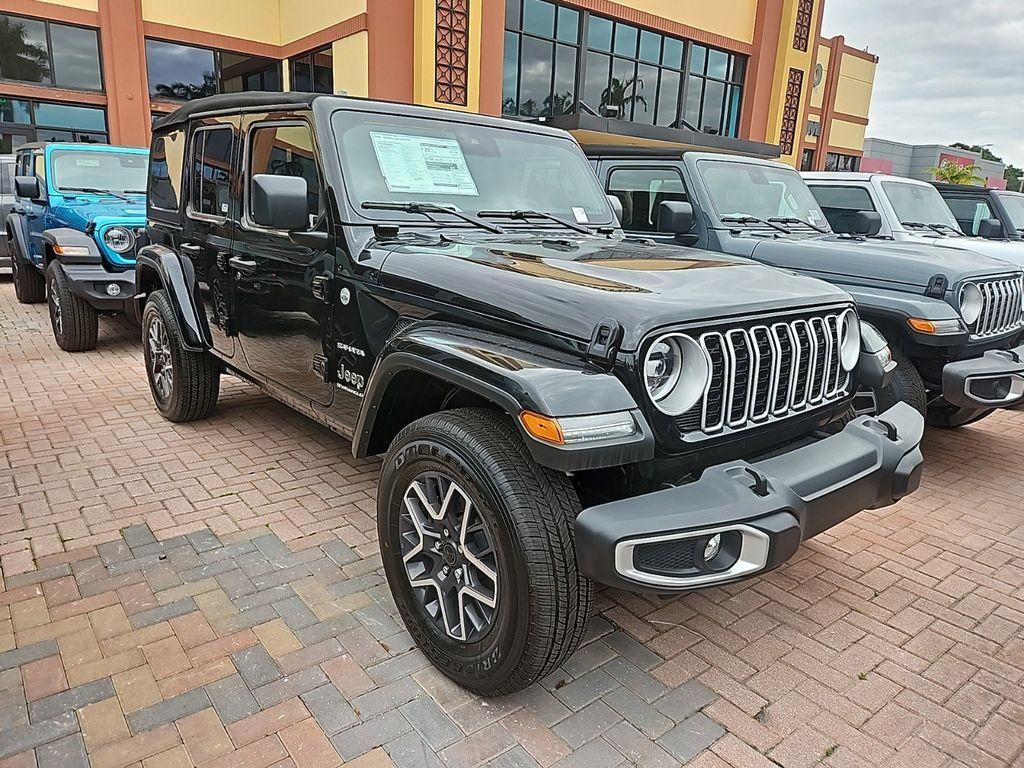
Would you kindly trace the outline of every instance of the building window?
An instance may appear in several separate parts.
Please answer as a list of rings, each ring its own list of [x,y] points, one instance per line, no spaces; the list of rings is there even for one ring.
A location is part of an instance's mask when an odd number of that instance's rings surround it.
[[[815,150],[811,149],[804,149],[802,153],[800,171],[812,171],[813,169],[815,154]]]
[[[290,87],[291,91],[323,93],[330,94],[334,92],[333,68],[333,51],[331,45],[323,48],[301,54],[290,59]]]
[[[782,155],[792,155],[794,150],[804,74],[802,70],[791,68],[789,75],[781,128],[780,145]]]
[[[820,137],[821,131],[821,124],[819,120],[809,119],[807,126],[807,131],[806,135],[809,137]]]
[[[540,117],[586,110],[634,122],[670,127],[687,126],[705,132],[730,136],[738,134],[746,58],[543,0],[507,0],[504,59],[503,114],[524,117]]]
[[[76,89],[100,91],[103,87],[101,73],[97,30],[4,14],[0,14],[0,79]]]
[[[249,90],[279,91],[281,87],[281,64],[273,59],[210,49],[151,39],[146,39],[146,56],[151,96],[161,100],[185,101],[221,93],[228,93]]]
[[[861,157],[851,155],[829,152],[826,156],[826,160],[825,171],[832,172],[859,172]]]
[[[97,107],[87,107],[64,103],[23,100],[0,97],[0,154],[10,153],[23,143],[34,141],[70,141],[90,143],[104,143],[108,142],[106,115],[105,110]]]

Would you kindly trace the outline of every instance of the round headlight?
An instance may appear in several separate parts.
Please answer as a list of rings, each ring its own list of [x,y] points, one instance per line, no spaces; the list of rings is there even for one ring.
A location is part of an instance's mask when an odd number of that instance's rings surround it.
[[[846,371],[851,371],[855,369],[858,363],[861,349],[861,337],[859,320],[855,310],[848,309],[840,317],[839,322],[840,344],[840,361],[842,368]]]
[[[103,235],[104,243],[115,252],[120,253],[126,253],[132,250],[135,244],[135,235],[125,227],[115,226],[107,230]]]
[[[960,311],[963,319],[968,326],[973,325],[979,318],[983,308],[983,296],[978,286],[972,283],[968,283],[961,288],[960,295]]]
[[[644,359],[644,370],[645,384],[651,400],[659,410],[670,416],[680,416],[694,406],[703,395],[710,375],[710,368],[707,355],[697,342],[688,336],[680,334],[666,334],[655,341],[648,350]]]

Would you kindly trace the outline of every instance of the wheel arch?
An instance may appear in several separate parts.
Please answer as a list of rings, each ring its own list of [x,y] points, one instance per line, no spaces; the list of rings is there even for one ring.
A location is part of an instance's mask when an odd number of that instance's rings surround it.
[[[397,433],[406,425],[435,411],[468,406],[485,406],[505,414],[516,427],[535,460],[544,467],[567,471],[622,465],[654,456],[654,436],[629,392],[615,376],[587,368],[582,358],[490,333],[426,320],[408,327],[388,341],[369,377],[353,439],[353,452],[356,458],[383,453]],[[571,447],[543,443],[527,434],[518,416],[525,410],[555,418],[626,411],[633,413],[638,426],[637,435],[617,441]]]
[[[162,245],[150,245],[141,249],[136,260],[136,300],[139,318],[141,317],[146,300],[153,291],[166,290],[171,307],[182,331],[185,350],[197,352],[211,350],[213,346],[212,335],[205,314],[201,309],[201,302],[197,300],[197,287],[193,266],[190,260],[181,258],[176,252]]]

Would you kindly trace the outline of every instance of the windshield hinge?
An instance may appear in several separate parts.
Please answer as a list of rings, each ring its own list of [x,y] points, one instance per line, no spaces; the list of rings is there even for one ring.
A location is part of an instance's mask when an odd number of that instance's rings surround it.
[[[930,279],[925,291],[925,295],[934,298],[940,299],[944,297],[947,290],[948,281],[945,275],[937,274]]]
[[[586,354],[588,361],[599,365],[608,366],[614,363],[622,341],[624,333],[622,326],[614,318],[603,318],[595,327]]]

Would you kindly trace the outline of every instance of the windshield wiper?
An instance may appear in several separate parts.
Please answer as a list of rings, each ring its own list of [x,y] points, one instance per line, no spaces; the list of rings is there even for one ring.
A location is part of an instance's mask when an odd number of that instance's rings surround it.
[[[789,229],[771,220],[749,215],[731,215],[719,217],[723,223],[756,224],[761,224],[786,234],[793,234]]]
[[[943,223],[937,223],[933,224],[928,224],[927,227],[938,232],[943,232],[948,231],[960,237],[966,237],[966,235],[960,230],[950,225]]]
[[[900,221],[901,225],[907,228],[914,229],[929,229],[928,225],[920,222],[908,221]]]
[[[775,222],[783,224],[797,224],[802,225],[822,234],[829,234],[828,230],[817,226],[808,221],[794,217],[773,217],[768,219],[769,222]]]
[[[90,194],[105,195],[110,195],[126,201],[131,201],[128,197],[121,193],[116,192],[112,190],[89,187],[61,187],[59,191],[66,192],[82,192]]]
[[[431,214],[448,214],[495,234],[505,234],[503,229],[479,218],[450,207],[432,203],[406,202],[391,202],[370,201],[362,203],[361,208],[368,210],[381,210],[398,211],[413,214],[423,215],[436,223],[440,223]]]
[[[590,229],[555,215],[543,212],[531,210],[519,210],[499,211],[480,211],[477,215],[482,218],[488,217],[497,218],[507,218],[511,220],[527,221],[530,219],[542,219],[547,220],[573,230],[580,233],[589,235],[593,233]]]

